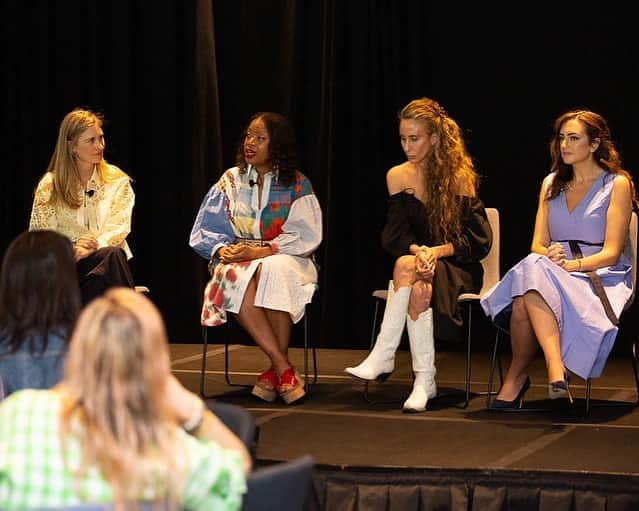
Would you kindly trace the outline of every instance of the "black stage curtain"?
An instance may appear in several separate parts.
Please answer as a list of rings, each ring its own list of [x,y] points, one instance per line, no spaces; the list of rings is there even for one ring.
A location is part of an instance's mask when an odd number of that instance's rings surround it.
[[[373,308],[371,290],[386,286],[393,263],[379,246],[386,207],[385,172],[403,159],[397,135],[396,111],[411,99],[424,95],[438,99],[461,126],[482,178],[480,193],[486,203],[502,212],[502,267],[504,271],[528,252],[539,186],[548,169],[548,142],[552,120],[563,111],[575,107],[589,107],[606,115],[630,171],[639,168],[639,154],[634,145],[637,113],[637,45],[633,18],[614,2],[595,12],[541,3],[512,6],[388,0],[231,0],[117,0],[106,2],[3,0],[2,7],[2,202],[0,250],[27,225],[34,185],[48,163],[60,120],[73,106],[86,105],[106,114],[107,158],[133,176],[137,199],[131,240],[136,281],[151,288],[151,297],[164,313],[172,342],[200,342],[199,311],[206,274],[205,263],[188,248],[188,236],[197,208],[208,188],[233,161],[239,132],[251,112],[274,109],[290,117],[297,129],[304,172],[310,177],[324,211],[324,240],[318,252],[320,286],[313,318],[315,344],[336,347],[367,347]]]
[[[434,511],[439,510],[462,511],[613,511],[631,511],[638,509],[639,501],[635,478],[630,475],[569,474],[522,471],[478,471],[425,469],[421,471],[396,469],[385,473],[378,471],[335,471],[319,468],[313,476],[312,492],[308,499],[306,508],[310,511],[329,510],[353,511],[365,509],[410,510]]]

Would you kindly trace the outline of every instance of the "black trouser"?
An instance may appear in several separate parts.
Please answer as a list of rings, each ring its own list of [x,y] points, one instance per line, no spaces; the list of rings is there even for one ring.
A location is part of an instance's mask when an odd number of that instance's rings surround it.
[[[91,255],[77,262],[77,268],[78,276],[83,306],[94,298],[101,295],[104,291],[110,287],[121,286],[134,288],[134,282],[132,273],[124,252],[121,248],[111,247],[105,247],[99,249]]]

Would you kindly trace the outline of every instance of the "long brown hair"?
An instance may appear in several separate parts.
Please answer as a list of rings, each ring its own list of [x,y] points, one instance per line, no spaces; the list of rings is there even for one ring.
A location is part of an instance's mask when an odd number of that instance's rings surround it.
[[[79,192],[81,187],[79,174],[75,160],[73,149],[82,133],[87,129],[95,125],[100,128],[103,124],[104,120],[101,114],[82,108],[76,108],[65,116],[60,125],[55,148],[46,171],[53,174],[53,186],[50,200],[51,204],[61,201],[74,210],[82,205],[82,197]],[[116,173],[108,172],[107,162],[103,157],[97,166],[100,178],[105,182],[112,181],[125,173],[118,169]]]
[[[587,110],[573,110],[564,113],[557,118],[554,123],[553,136],[550,143],[551,165],[551,172],[557,172],[547,193],[546,200],[554,199],[559,194],[573,177],[573,166],[564,162],[561,156],[560,140],[559,136],[561,129],[566,122],[574,119],[578,121],[584,126],[589,143],[599,139],[599,144],[592,156],[599,166],[608,172],[625,176],[630,181],[632,198],[635,208],[638,204],[636,190],[631,176],[622,166],[621,157],[611,137],[611,133],[606,120],[600,114]]]
[[[412,119],[423,122],[428,134],[438,134],[438,142],[433,145],[426,158],[425,188],[427,196],[427,221],[431,232],[435,237],[440,236],[441,243],[458,241],[462,234],[461,215],[461,204],[458,197],[461,183],[465,183],[468,190],[477,193],[478,177],[472,160],[467,151],[459,126],[436,101],[426,97],[422,97],[407,104],[398,114],[398,120]]]
[[[73,474],[80,478],[89,466],[98,466],[103,477],[110,483],[116,504],[121,508],[127,502],[139,500],[142,490],[152,484],[157,497],[175,502],[184,482],[177,469],[176,460],[180,458],[176,445],[177,420],[164,404],[165,383],[170,373],[170,367],[166,333],[160,313],[148,299],[128,288],[112,288],[102,296],[89,303],[80,316],[71,340],[63,384],[66,398],[61,417],[61,440],[64,446],[70,435],[78,435],[83,455],[80,466]]]

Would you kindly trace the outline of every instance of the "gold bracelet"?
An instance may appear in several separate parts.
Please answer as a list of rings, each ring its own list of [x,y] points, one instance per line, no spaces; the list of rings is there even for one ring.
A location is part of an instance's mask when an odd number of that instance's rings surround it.
[[[577,260],[578,264],[578,271],[581,272],[582,270],[582,258],[578,258]]]

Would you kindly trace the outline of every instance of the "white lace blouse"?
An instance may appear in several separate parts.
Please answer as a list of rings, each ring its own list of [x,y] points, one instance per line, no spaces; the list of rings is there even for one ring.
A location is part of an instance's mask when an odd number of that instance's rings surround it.
[[[49,204],[53,188],[53,174],[49,172],[45,174],[38,184],[35,194],[29,226],[29,230],[47,229],[59,232],[74,241],[83,235],[93,235],[97,240],[100,248],[109,246],[122,248],[129,259],[133,256],[125,238],[130,233],[132,213],[135,197],[129,177],[114,165],[107,164],[107,181],[102,180],[99,173],[95,169],[84,190],[80,189],[78,193],[82,200],[81,206],[75,209],[59,201],[54,205]]]

